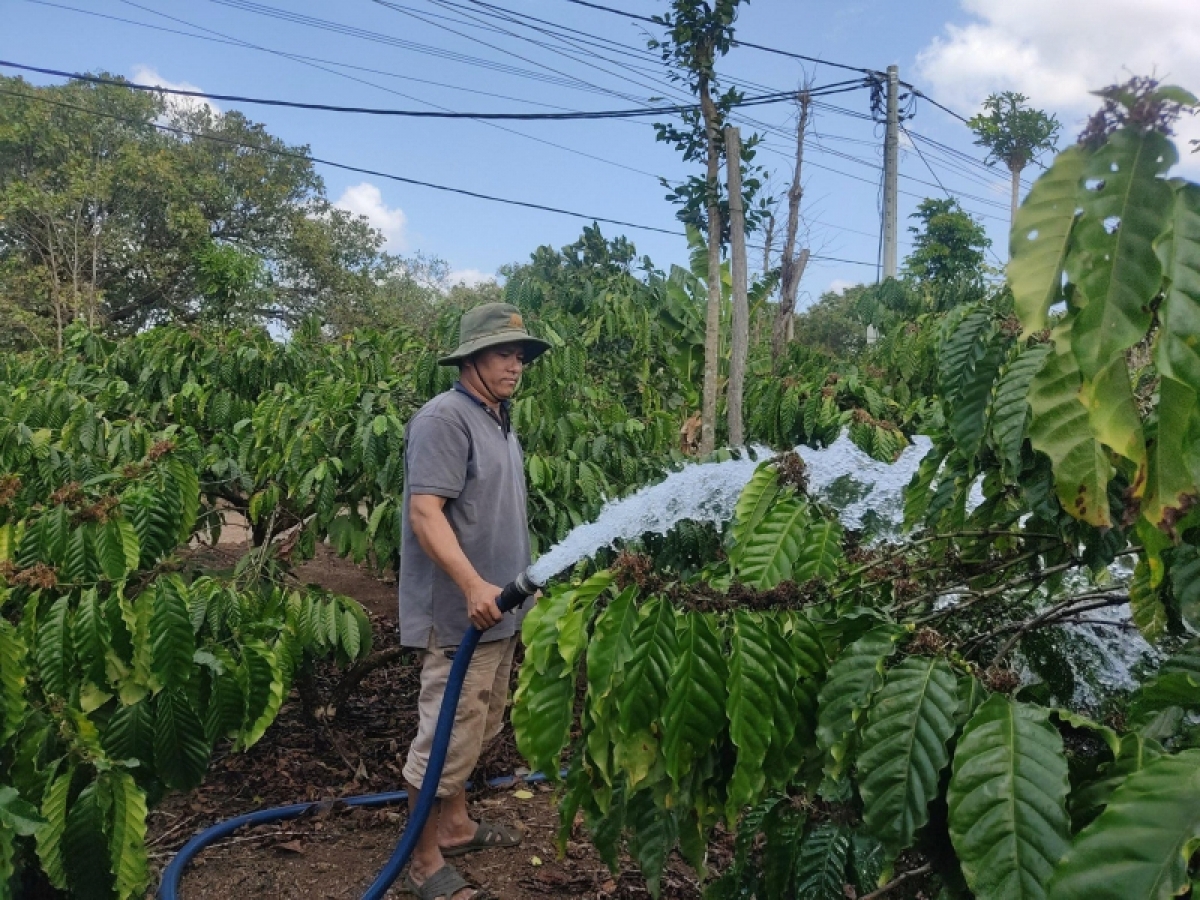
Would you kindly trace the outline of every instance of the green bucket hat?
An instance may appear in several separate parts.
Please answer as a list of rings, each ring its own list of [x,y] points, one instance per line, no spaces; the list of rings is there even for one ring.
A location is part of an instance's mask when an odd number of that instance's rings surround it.
[[[485,348],[508,343],[521,343],[525,350],[525,363],[529,363],[550,348],[550,344],[527,333],[521,313],[515,306],[505,303],[487,303],[473,308],[464,313],[460,321],[459,344],[451,353],[439,359],[439,365],[453,365]]]

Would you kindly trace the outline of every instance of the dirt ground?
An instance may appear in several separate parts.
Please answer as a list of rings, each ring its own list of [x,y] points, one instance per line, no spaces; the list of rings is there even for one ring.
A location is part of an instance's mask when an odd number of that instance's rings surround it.
[[[268,734],[246,754],[219,748],[204,784],[198,791],[170,796],[150,813],[148,842],[155,871],[159,872],[189,838],[216,822],[269,806],[400,790],[404,755],[415,728],[419,668],[416,655],[407,653],[367,677],[347,705],[330,721],[312,722],[303,716],[295,689]],[[330,802],[304,818],[239,831],[201,853],[184,875],[179,900],[277,899],[359,898],[388,857],[405,824],[406,810],[398,806],[368,809]],[[558,859],[555,843],[559,817],[554,792],[548,785],[518,785],[505,789],[487,789],[473,793],[472,814],[518,828],[525,836],[519,848],[480,852],[454,861],[468,879],[506,900],[543,900],[547,898],[638,898],[650,896],[635,866],[628,862],[616,875],[609,872],[577,825],[564,858]],[[323,546],[315,559],[299,569],[301,579],[356,598],[370,612],[376,632],[375,650],[397,644],[395,585],[338,557]],[[485,753],[473,781],[511,774],[523,765],[508,728]],[[663,896],[672,900],[696,900],[701,889],[685,865],[674,859],[663,879]],[[199,551],[197,563],[210,569],[233,565],[241,548],[225,545]],[[328,667],[317,670],[318,689],[326,696],[337,673]],[[388,897],[407,896],[395,886]]]

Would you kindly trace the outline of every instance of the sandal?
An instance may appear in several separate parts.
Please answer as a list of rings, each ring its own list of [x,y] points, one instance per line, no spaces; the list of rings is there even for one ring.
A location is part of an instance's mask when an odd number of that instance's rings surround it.
[[[484,821],[480,821],[473,837],[467,842],[449,847],[440,848],[443,857],[454,857],[482,850],[514,847],[520,845],[522,837],[520,833],[505,826],[491,823]]]
[[[449,900],[458,892],[466,888],[472,888],[476,892],[471,900],[490,900],[491,894],[482,888],[473,888],[456,869],[449,865],[445,865],[420,884],[416,883],[411,874],[411,867],[406,873],[402,885],[403,890],[415,896],[420,900],[436,900],[442,898]]]

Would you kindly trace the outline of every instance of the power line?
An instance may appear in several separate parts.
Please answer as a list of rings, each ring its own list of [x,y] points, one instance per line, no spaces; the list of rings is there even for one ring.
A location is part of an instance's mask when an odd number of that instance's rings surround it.
[[[141,127],[150,127],[162,132],[218,143],[233,147],[255,151],[278,157],[296,159],[337,169],[470,197],[476,199],[625,227],[677,236],[686,236],[686,232],[606,217],[592,215],[532,202],[486,194],[467,189],[443,185],[292,151],[278,149],[240,141],[230,138],[122,116],[48,98],[35,93],[15,91],[0,88],[0,94],[43,103]],[[874,265],[860,261],[814,254],[812,259],[858,265]]]
[[[822,65],[868,74],[874,74],[876,70],[835,62],[736,39],[732,42],[732,46],[741,46]],[[566,0],[573,4],[657,25],[662,24],[654,18],[625,11],[585,0]]]
[[[342,72],[297,56],[248,42],[143,6],[133,0],[120,0],[124,3],[184,25],[231,40],[246,48],[268,53],[359,83],[444,111],[451,111],[433,102],[398,91],[380,84]],[[585,151],[570,147],[542,137],[538,137],[492,121],[483,121],[479,124],[576,155],[651,178],[660,179],[656,174]],[[637,124],[634,120],[619,119],[615,121]]]
[[[386,108],[345,106],[214,93],[204,91],[169,88],[21,64],[0,59],[0,66],[103,85],[117,86],[135,90],[204,99],[330,112],[418,118],[488,120],[547,121],[599,120],[676,114],[700,109],[697,104],[619,110],[577,111],[554,113],[499,113],[393,109]],[[791,100],[793,92],[748,98],[737,102],[736,106],[752,106]]]
[[[225,45],[259,50],[302,62],[321,63],[401,80],[405,80],[463,92],[566,111],[568,108],[504,94],[495,93],[458,85],[451,84],[325,58],[311,56],[254,45],[237,39],[196,33],[53,2],[49,0],[24,0],[31,4],[54,8],[157,31]],[[171,20],[194,27],[199,27],[167,15]],[[160,15],[166,15],[153,10],[145,10]]]
[[[919,156],[941,188],[946,194],[948,199],[955,200],[954,196],[942,183],[940,179],[920,149],[916,142],[912,142],[914,148],[917,152]],[[1004,263],[992,248],[989,240],[986,250],[991,253],[993,257],[1003,269]],[[908,134],[907,130],[901,122],[900,126],[901,130]]]

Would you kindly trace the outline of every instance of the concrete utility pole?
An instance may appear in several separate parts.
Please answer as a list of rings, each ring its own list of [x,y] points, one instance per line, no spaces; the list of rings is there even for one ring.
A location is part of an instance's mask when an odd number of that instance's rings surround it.
[[[892,65],[887,68],[887,108],[884,168],[883,223],[883,278],[895,277],[897,273],[898,215],[897,205],[898,181],[898,90],[899,86],[898,66]]]
[[[740,130],[731,126],[724,130],[730,222],[732,319],[731,326],[731,354],[727,396],[727,417],[730,446],[744,445],[743,410],[744,385],[749,335],[749,317],[747,287],[748,278],[745,236],[745,220],[740,167],[741,155]]]

